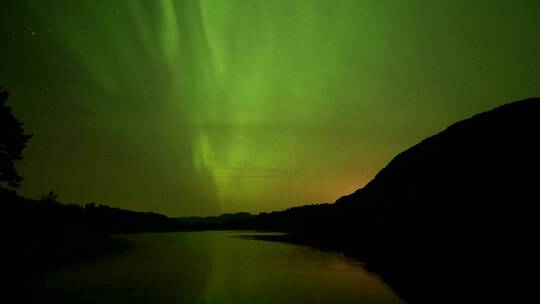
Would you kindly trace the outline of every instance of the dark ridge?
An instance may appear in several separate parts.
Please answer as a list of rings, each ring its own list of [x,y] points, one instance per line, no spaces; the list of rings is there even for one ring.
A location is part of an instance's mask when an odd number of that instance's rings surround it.
[[[491,297],[515,299],[533,292],[524,270],[532,266],[538,232],[538,222],[540,151],[540,98],[532,98],[504,105],[454,124],[438,134],[428,138],[398,155],[363,188],[336,201],[335,226],[343,237],[344,245],[367,258],[374,270],[382,275],[406,299],[413,303],[481,303]]]

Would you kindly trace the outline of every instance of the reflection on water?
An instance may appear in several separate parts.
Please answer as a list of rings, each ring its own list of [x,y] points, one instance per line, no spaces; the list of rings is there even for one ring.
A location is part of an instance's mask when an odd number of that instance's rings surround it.
[[[40,302],[53,303],[265,303],[374,303],[381,304],[402,303],[392,291],[378,279],[364,270],[360,264],[334,252],[322,252],[312,248],[283,243],[271,242],[242,238],[237,236],[258,234],[260,232],[220,232],[161,233],[153,234],[122,235],[118,237],[130,241],[134,247],[123,252],[107,256],[58,272],[48,274],[39,293]]]

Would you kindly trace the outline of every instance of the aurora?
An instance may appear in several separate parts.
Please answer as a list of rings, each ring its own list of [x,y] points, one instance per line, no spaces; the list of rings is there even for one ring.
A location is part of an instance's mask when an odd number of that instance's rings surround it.
[[[18,168],[25,179],[20,192],[35,197],[54,189],[64,201],[78,203],[96,201],[134,210],[152,210],[174,216],[209,215],[240,211],[259,212],[318,202],[330,202],[363,186],[397,153],[450,124],[508,101],[540,95],[540,1],[397,1],[253,0],[145,1],[141,0],[95,1],[55,1],[6,0],[0,13],[0,84],[11,92],[10,103],[33,137]]]

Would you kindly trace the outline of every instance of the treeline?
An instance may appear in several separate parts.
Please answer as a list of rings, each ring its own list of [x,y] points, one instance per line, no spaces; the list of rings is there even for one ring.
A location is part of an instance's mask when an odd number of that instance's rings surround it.
[[[254,215],[246,212],[242,212],[231,214],[224,214],[219,216],[201,217],[185,217],[177,218],[179,225],[177,226],[179,230],[186,231],[211,230],[236,230],[240,229],[249,230],[255,230],[259,229],[281,231],[303,231],[308,227],[327,223],[327,212],[333,210],[332,205],[327,203],[321,203],[289,208],[285,210],[270,212],[264,212]]]
[[[0,196],[12,227],[17,227],[15,230],[49,231],[60,234],[72,234],[85,235],[98,234],[103,235],[119,233],[166,232],[179,231],[224,230],[259,229],[283,231],[304,231],[307,227],[329,229],[332,225],[328,221],[328,214],[336,211],[332,204],[327,203],[313,204],[290,208],[281,211],[265,212],[254,215],[247,212],[241,212],[216,216],[203,217],[197,216],[173,218],[153,212],[137,212],[92,202],[83,205],[79,204],[65,204],[60,202],[57,195],[53,192],[42,195],[40,199],[33,199],[22,197],[14,191],[0,187]]]
[[[108,206],[103,204],[89,203],[84,205],[60,203],[57,195],[51,192],[46,195],[42,195],[41,199],[33,199],[23,198],[13,191],[0,188],[1,196],[4,202],[4,208],[10,208],[10,217],[15,217],[19,223],[37,229],[51,229],[55,227],[64,230],[77,230],[95,233],[124,233],[176,231],[180,228],[178,221],[163,215],[151,212],[137,212]]]
[[[11,227],[16,231],[50,231],[58,234],[95,235],[103,235],[120,233],[164,232],[181,231],[256,229],[266,229],[284,231],[293,231],[304,230],[308,227],[315,226],[319,227],[328,221],[328,212],[333,212],[332,204],[325,203],[308,205],[290,208],[281,211],[263,212],[255,215],[245,212],[241,212],[217,216],[201,217],[196,216],[175,218],[152,212],[137,212],[95,203],[79,204],[65,204],[60,202],[57,195],[53,192],[42,195],[40,199],[33,199],[22,197],[14,191],[0,187],[0,198],[3,203],[4,210]]]
[[[137,212],[91,203],[85,205],[67,204],[60,203],[57,196],[52,192],[37,199],[24,198],[14,191],[0,187],[0,200],[2,204],[2,224],[5,228],[5,251],[14,263],[10,266],[17,268],[15,272],[28,273],[36,273],[75,263],[100,254],[124,248],[130,244],[121,243],[109,236],[114,233],[162,232],[182,230],[182,224],[177,220],[158,214],[150,212]]]

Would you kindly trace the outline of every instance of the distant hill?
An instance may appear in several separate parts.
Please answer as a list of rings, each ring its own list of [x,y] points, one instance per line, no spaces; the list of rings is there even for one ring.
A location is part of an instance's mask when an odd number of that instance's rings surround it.
[[[176,218],[181,229],[185,231],[210,230],[224,230],[247,229],[252,229],[256,228],[254,221],[256,216],[246,212],[240,212],[232,214],[225,214],[218,216],[200,217],[196,216],[188,217],[182,217]]]

